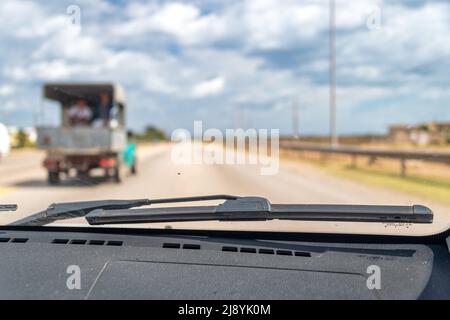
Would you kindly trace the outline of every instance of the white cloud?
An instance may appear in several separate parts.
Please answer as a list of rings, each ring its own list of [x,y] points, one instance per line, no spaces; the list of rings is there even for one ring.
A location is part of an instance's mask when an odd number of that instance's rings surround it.
[[[16,36],[19,29],[26,25],[31,21],[36,21],[36,17],[40,17],[42,13],[38,4],[28,1],[16,1],[4,0],[0,2],[0,20],[2,23],[2,28],[0,28],[0,36]]]
[[[291,46],[306,38],[311,38],[317,35],[319,31],[327,26],[327,12],[323,3],[311,2],[303,2],[288,0],[281,5],[279,1],[275,0],[257,0],[255,1],[245,1],[239,9],[230,12],[229,20],[233,21],[233,23],[239,25],[244,33],[247,44],[250,48],[269,49]],[[238,11],[238,16],[233,14]]]
[[[67,64],[64,60],[54,60],[52,61],[45,61],[33,63],[25,67],[20,66],[9,69],[6,70],[6,75],[14,81],[19,82],[27,82],[35,80],[45,81],[64,80],[70,79],[77,71],[81,67]]]
[[[213,95],[216,95],[222,92],[225,86],[225,78],[221,77],[217,77],[212,79],[198,83],[193,87],[192,93],[193,97],[200,98]]]
[[[5,84],[5,85],[0,86],[0,96],[2,97],[9,96],[15,92],[15,88],[14,86],[9,84]]]
[[[101,63],[107,56],[111,52],[102,45],[101,41],[89,35],[85,35],[77,28],[68,26],[70,27],[61,29],[60,31],[49,37],[41,44],[33,54],[33,58],[38,59],[47,59],[60,58],[78,61],[95,62]]]
[[[132,35],[139,35],[158,32],[165,33],[174,37],[181,43],[192,45],[204,43],[208,43],[222,37],[227,31],[222,18],[214,14],[202,15],[199,9],[193,5],[182,3],[173,2],[158,6],[153,3],[147,5],[139,4],[130,4],[127,11],[131,19],[112,28],[112,33],[117,36],[126,37]]]
[[[173,37],[183,45],[204,46],[223,41],[244,43],[248,49],[265,49],[289,47],[296,44],[303,39],[311,39],[328,26],[326,4],[318,2],[300,2],[296,0],[284,0],[282,5],[276,0],[248,0],[244,1],[232,2],[223,11],[203,13],[199,7],[193,4],[178,2],[171,2],[163,5],[136,3],[131,3],[127,8],[127,20],[113,27],[112,32],[115,36],[126,37],[130,36],[149,35],[153,33],[164,33]]]

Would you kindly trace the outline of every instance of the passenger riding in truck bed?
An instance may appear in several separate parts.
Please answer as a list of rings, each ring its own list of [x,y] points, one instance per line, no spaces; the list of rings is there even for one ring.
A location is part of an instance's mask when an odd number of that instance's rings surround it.
[[[108,93],[104,92],[99,95],[97,104],[93,107],[89,104],[87,100],[83,99],[77,100],[75,104],[71,106],[68,112],[69,118],[69,122],[71,126],[92,126],[97,128],[102,127],[117,127],[117,122],[112,115],[113,113],[117,113],[115,109],[112,104],[112,101]]]

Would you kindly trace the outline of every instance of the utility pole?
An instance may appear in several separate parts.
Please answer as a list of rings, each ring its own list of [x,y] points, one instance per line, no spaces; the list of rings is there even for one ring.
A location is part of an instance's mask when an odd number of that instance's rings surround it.
[[[292,112],[293,138],[298,139],[299,137],[299,111],[298,98],[294,98],[293,101],[292,108]]]
[[[332,147],[338,147],[338,140],[336,124],[336,9],[335,0],[329,0],[329,6],[330,4],[329,13],[330,18],[329,43],[330,58],[329,82],[330,80],[329,87],[330,121],[330,142]]]

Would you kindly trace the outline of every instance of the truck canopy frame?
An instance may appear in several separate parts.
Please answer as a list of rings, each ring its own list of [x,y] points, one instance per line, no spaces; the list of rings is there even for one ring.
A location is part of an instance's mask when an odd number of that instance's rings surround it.
[[[100,93],[105,93],[109,94],[113,104],[118,106],[119,110],[119,126],[124,127],[125,125],[125,114],[124,110],[126,107],[126,100],[123,88],[119,85],[111,83],[48,83],[43,86],[43,97],[50,100],[55,101],[60,103],[62,110],[62,124],[63,126],[67,125],[67,110],[78,100],[82,99],[87,101],[90,106],[94,106],[97,104]]]

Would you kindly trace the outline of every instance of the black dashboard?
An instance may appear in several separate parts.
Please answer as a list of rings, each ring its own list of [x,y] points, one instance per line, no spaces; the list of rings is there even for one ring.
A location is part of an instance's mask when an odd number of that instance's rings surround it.
[[[183,230],[162,230],[46,227],[26,228],[4,227],[0,232],[0,299],[250,299],[450,299],[450,254],[444,239],[448,234],[425,238],[297,234],[237,232],[203,232]],[[75,274],[78,278],[79,283],[73,282]]]

